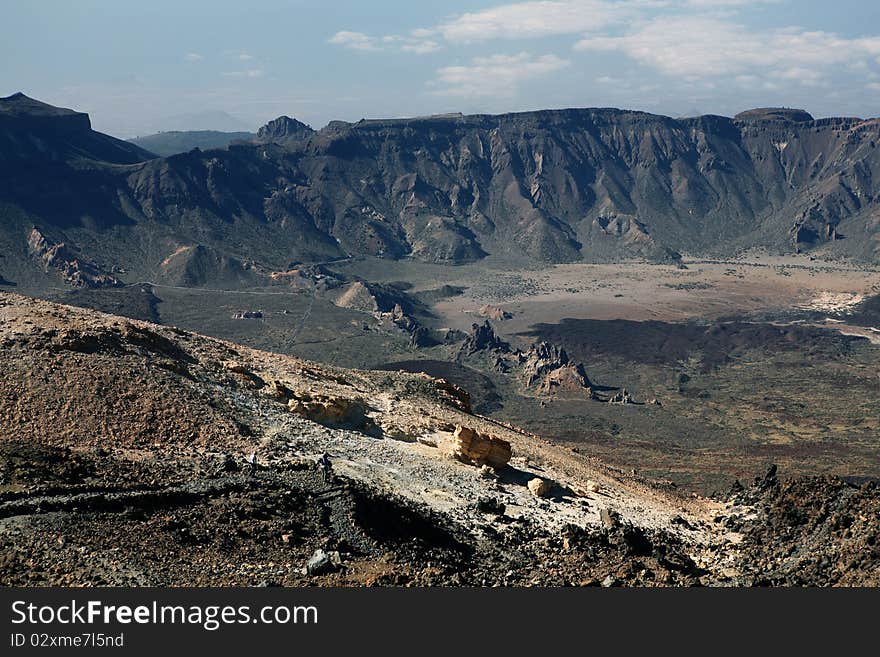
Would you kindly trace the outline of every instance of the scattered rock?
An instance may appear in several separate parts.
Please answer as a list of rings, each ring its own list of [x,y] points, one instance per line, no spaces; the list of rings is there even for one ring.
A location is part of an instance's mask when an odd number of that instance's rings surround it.
[[[280,402],[286,403],[295,396],[295,393],[288,387],[280,381],[274,380],[265,389],[266,394],[273,399]]]
[[[607,508],[602,508],[600,511],[600,519],[603,527],[610,530],[616,528],[620,523],[620,515],[614,511]]]
[[[410,346],[414,348],[427,348],[435,346],[440,343],[434,336],[431,330],[423,326],[421,326],[414,329],[411,334],[410,341]]]
[[[337,566],[334,563],[331,555],[326,552],[322,549],[318,549],[308,561],[304,570],[304,574],[315,576],[329,573],[335,571]]]
[[[498,478],[494,469],[487,465],[482,465],[479,473],[482,478],[491,479]]]
[[[548,496],[553,486],[546,480],[537,477],[530,480],[527,485],[532,494],[539,498]]]
[[[478,511],[489,514],[500,516],[504,515],[506,509],[505,505],[493,497],[481,497],[475,505]]]

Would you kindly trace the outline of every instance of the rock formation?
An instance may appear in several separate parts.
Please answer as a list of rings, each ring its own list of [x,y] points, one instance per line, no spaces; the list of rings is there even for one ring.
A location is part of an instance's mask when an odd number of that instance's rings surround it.
[[[53,242],[37,229],[33,227],[28,238],[28,249],[32,256],[47,270],[52,269],[58,272],[65,281],[74,287],[83,288],[116,287],[124,285],[118,278],[101,270],[97,265],[80,257],[64,242]]]
[[[292,412],[314,422],[329,427],[350,429],[365,433],[371,432],[375,426],[373,422],[367,415],[370,410],[369,406],[361,400],[321,395],[313,395],[304,394],[288,400],[288,409]]]
[[[511,352],[511,348],[509,344],[498,337],[488,320],[481,324],[473,324],[470,332],[467,336],[459,351],[459,356],[468,356],[485,351],[496,352],[505,354]]]
[[[608,404],[622,405],[626,405],[635,403],[634,399],[627,390],[625,387],[617,392],[608,399]]]
[[[451,437],[442,440],[438,446],[443,453],[450,457],[465,463],[479,467],[485,465],[498,469],[503,468],[511,458],[511,446],[509,442],[495,437],[479,433],[475,430],[458,425]]]
[[[523,373],[528,387],[537,387],[541,393],[550,393],[556,391],[566,391],[570,392],[585,390],[590,391],[591,383],[582,364],[572,362],[564,348],[543,341],[533,345],[521,358]]]

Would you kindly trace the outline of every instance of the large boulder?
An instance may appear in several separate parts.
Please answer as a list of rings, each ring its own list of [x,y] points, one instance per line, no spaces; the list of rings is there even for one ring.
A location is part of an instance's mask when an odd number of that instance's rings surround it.
[[[528,481],[527,486],[534,496],[541,498],[549,495],[552,487],[550,483],[544,479],[536,477]]]
[[[289,400],[288,409],[292,412],[302,417],[327,427],[349,429],[366,433],[376,430],[373,422],[367,415],[370,409],[363,401],[339,397],[303,395]]]
[[[504,467],[510,460],[512,453],[510,442],[494,437],[479,433],[473,429],[458,425],[450,438],[440,441],[439,447],[443,453],[450,457],[470,465],[479,466],[487,465],[496,469]]]

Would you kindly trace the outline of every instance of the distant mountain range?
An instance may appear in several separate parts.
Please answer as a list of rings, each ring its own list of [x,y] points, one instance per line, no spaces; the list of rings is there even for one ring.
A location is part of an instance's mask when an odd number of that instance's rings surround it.
[[[163,157],[186,152],[196,148],[203,150],[218,148],[225,148],[234,141],[249,141],[254,139],[256,134],[248,132],[226,132],[206,130],[196,131],[169,131],[132,139],[128,141],[150,152]]]
[[[18,94],[0,100],[0,270],[5,281],[38,281],[60,276],[78,286],[158,279],[184,267],[180,259],[199,258],[198,269],[209,282],[214,268],[226,278],[284,270],[293,263],[365,255],[455,264],[491,256],[524,263],[599,261],[633,257],[674,261],[680,253],[724,256],[753,246],[780,252],[811,250],[877,263],[880,254],[880,119],[814,118],[801,109],[755,109],[730,118],[713,115],[679,119],[619,109],[566,109],[507,114],[334,122],[317,131],[294,119],[280,116],[248,141],[231,143],[224,151],[206,148],[158,158],[140,146],[92,131],[87,114],[55,108]]]

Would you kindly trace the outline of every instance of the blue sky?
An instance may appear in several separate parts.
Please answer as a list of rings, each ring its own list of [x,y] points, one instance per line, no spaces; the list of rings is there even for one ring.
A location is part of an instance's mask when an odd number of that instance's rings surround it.
[[[454,111],[491,113],[553,107],[616,106],[674,115],[698,112],[730,115],[749,107],[775,105],[802,107],[816,115],[880,116],[880,2],[865,0],[564,0],[522,2],[445,0],[442,4],[392,0],[352,1],[100,0],[3,0],[3,38],[0,42],[0,95],[21,91],[48,102],[90,112],[95,128],[124,137],[166,129],[220,127],[253,129],[277,115],[289,114],[318,127],[333,119],[404,116]]]

